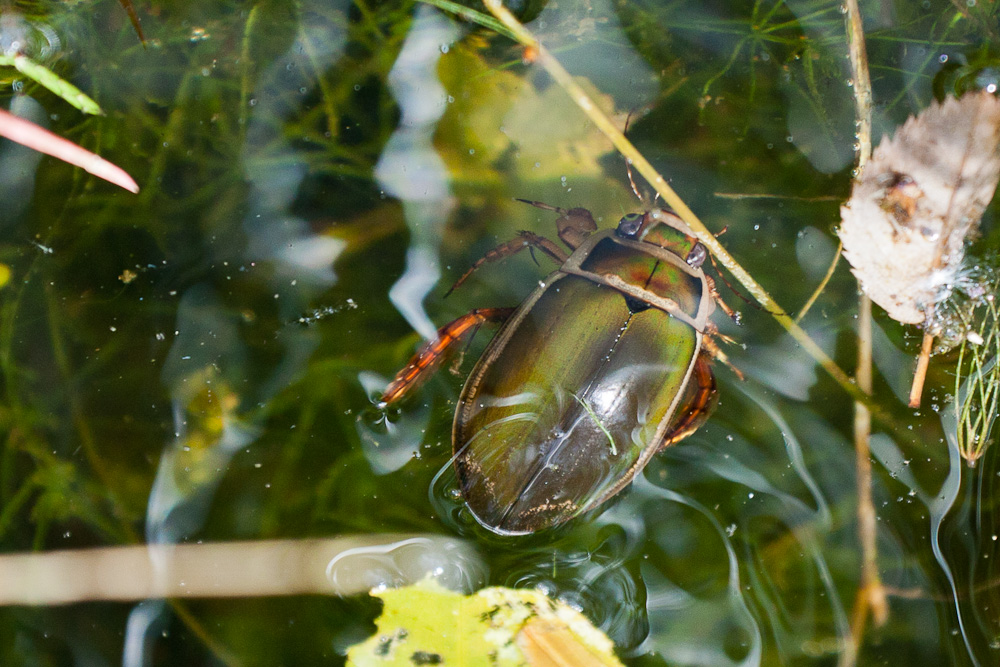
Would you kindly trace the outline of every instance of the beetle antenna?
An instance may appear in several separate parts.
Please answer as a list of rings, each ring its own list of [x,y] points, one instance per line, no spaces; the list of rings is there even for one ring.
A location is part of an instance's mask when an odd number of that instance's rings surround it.
[[[633,173],[631,167],[631,160],[627,158],[625,160],[626,171],[629,183],[633,192],[639,201],[645,206],[646,198],[639,192],[635,182]],[[630,121],[635,110],[631,110],[627,115],[623,130],[623,134],[627,134]]]
[[[547,204],[543,202],[518,198],[514,198],[515,201],[522,202],[541,209],[553,211],[562,214],[568,213],[568,210],[563,208]]]
[[[644,206],[645,204],[645,199],[639,192],[635,182],[631,168],[631,160],[626,158],[626,169],[628,180],[630,184],[632,190],[635,195]]]

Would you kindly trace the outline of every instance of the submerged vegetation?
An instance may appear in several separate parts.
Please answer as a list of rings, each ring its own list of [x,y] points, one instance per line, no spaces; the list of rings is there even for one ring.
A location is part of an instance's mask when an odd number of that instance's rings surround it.
[[[612,639],[624,664],[831,664],[850,640],[850,604],[860,578],[851,400],[772,320],[718,284],[727,302],[741,305],[743,326],[716,317],[742,381],[720,368],[719,408],[697,435],[655,457],[631,489],[607,509],[538,536],[500,539],[479,530],[454,491],[449,429],[461,378],[442,372],[403,405],[382,412],[375,403],[389,378],[437,327],[475,308],[516,306],[552,268],[545,257],[519,256],[482,268],[445,300],[446,289],[485,252],[524,229],[552,237],[551,218],[513,198],[591,209],[601,229],[643,206],[631,191],[624,161],[525,49],[495,29],[478,3],[336,0],[134,4],[136,23],[116,0],[82,4],[51,1],[0,2],[0,57],[19,34],[30,36],[31,61],[95,100],[105,115],[86,116],[11,61],[0,59],[0,105],[124,167],[142,188],[136,196],[8,141],[0,143],[0,291],[0,550],[6,553],[134,544],[413,534],[455,536],[474,553],[438,565],[469,590],[487,586],[533,587],[578,609]],[[572,3],[521,2],[521,18],[620,128],[630,114],[629,137],[726,248],[787,311],[796,312],[824,278],[835,252],[834,230],[855,169],[855,113],[841,4],[816,0],[703,3],[586,0]],[[982,295],[964,313],[980,337],[932,362],[924,410],[904,407],[920,335],[875,310],[872,459],[880,576],[891,606],[888,622],[862,639],[858,664],[993,664],[1000,650],[997,447],[984,448],[997,395],[996,303]],[[0,607],[0,663],[277,664],[343,661],[347,648],[372,634],[380,606],[370,598],[298,597]],[[1000,83],[997,4],[932,1],[861,4],[872,79],[875,141],[935,100]],[[841,265],[800,324],[841,369],[854,367],[857,282]],[[400,565],[377,550],[365,552],[366,585],[390,584],[427,563],[417,556]],[[999,242],[995,202],[987,208],[972,255],[986,256]],[[482,331],[460,365],[466,371],[491,334]],[[973,426],[959,430],[951,398]],[[959,459],[958,445],[977,463],[971,470]]]

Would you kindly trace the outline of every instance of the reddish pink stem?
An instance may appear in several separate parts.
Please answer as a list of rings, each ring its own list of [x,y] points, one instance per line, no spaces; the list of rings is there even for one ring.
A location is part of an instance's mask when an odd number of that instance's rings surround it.
[[[96,176],[130,191],[137,194],[140,188],[131,177],[121,168],[93,153],[27,120],[0,109],[0,135],[34,150],[47,154],[79,167]]]

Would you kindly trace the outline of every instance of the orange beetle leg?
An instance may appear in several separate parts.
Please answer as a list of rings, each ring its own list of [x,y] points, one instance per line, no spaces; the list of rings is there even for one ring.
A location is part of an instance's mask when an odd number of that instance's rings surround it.
[[[707,419],[716,402],[716,382],[711,369],[711,357],[707,353],[699,355],[695,365],[683,399],[678,405],[681,415],[674,422],[672,429],[665,435],[661,449],[682,440],[690,435],[700,427]]]
[[[385,406],[398,400],[429,377],[437,368],[449,352],[466,337],[474,334],[483,323],[501,323],[514,312],[515,308],[485,308],[474,310],[442,327],[438,330],[436,338],[426,343],[411,360],[408,365],[401,370],[387,387],[380,399]]]

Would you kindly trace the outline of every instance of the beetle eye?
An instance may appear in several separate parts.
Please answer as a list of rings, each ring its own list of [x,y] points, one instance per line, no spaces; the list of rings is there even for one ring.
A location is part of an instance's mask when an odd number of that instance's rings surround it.
[[[630,213],[623,216],[620,221],[616,231],[617,235],[624,237],[633,238],[639,233],[643,226],[644,215],[636,213]]]
[[[688,265],[694,268],[697,268],[701,266],[707,258],[707,248],[700,242],[696,242],[689,253],[685,260]]]

